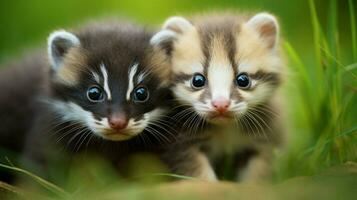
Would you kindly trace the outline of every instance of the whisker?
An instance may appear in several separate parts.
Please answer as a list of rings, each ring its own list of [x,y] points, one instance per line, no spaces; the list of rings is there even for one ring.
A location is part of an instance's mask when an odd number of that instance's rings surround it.
[[[73,136],[72,136],[68,142],[67,143],[67,147],[69,147],[69,146],[75,138],[83,133],[83,131],[87,130],[86,129],[82,129],[82,130],[78,132]]]
[[[78,152],[85,141],[91,134],[91,133],[88,129],[86,132],[85,131],[83,135],[85,135],[83,138],[82,142],[80,143],[76,151],[77,152]],[[80,139],[81,141],[82,136]]]
[[[261,134],[263,134],[267,141],[268,140],[269,140],[265,132],[263,127],[262,126],[259,122],[250,111],[248,112],[251,117],[251,118],[254,122],[255,127],[257,124],[259,127],[258,132],[259,136]]]

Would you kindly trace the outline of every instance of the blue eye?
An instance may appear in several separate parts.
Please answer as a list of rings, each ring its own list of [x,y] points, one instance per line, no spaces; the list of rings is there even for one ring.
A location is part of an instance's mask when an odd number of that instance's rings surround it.
[[[206,77],[205,79],[204,75],[200,74],[195,74],[192,79],[191,84],[193,88],[198,89],[199,89],[205,86],[206,81]]]
[[[104,100],[104,95],[102,89],[97,86],[94,86],[90,87],[87,91],[87,97],[89,101],[94,102],[100,102]]]
[[[147,88],[145,87],[139,87],[135,89],[133,95],[133,100],[136,102],[144,102],[148,100],[149,98],[149,93]]]
[[[246,74],[239,74],[238,76],[237,74],[236,81],[237,86],[243,89],[248,89],[250,87],[251,83],[249,76]]]

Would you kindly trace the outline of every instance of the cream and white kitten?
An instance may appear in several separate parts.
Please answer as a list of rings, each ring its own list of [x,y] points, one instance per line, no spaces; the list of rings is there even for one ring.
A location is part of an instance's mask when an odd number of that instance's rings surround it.
[[[260,180],[269,175],[274,149],[281,146],[283,138],[280,122],[279,98],[277,90],[281,86],[284,64],[279,53],[279,25],[273,14],[261,13],[251,17],[231,14],[200,16],[188,20],[182,17],[171,17],[164,24],[162,30],[155,35],[150,42],[158,48],[164,49],[170,59],[172,67],[172,90],[179,102],[195,112],[191,115],[196,115],[201,119],[196,121],[204,122],[202,132],[195,130],[200,142],[192,142],[188,145],[177,145],[173,151],[183,151],[182,156],[173,159],[168,152],[167,160],[174,160],[172,167],[176,173],[193,176],[210,180],[216,180],[218,170],[223,168],[223,160],[227,155],[231,158],[230,167],[235,168],[236,176],[238,180]],[[185,117],[189,120],[194,118]]]

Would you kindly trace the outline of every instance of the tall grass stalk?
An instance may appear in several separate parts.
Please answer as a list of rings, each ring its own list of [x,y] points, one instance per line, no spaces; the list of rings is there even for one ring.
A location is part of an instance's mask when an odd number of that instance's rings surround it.
[[[290,149],[290,151],[282,163],[283,167],[278,170],[282,171],[279,178],[285,178],[297,175],[307,175],[312,174],[326,167],[357,159],[357,150],[355,146],[357,129],[356,118],[351,114],[353,107],[351,107],[351,101],[357,97],[355,92],[347,87],[351,85],[350,79],[357,80],[356,76],[353,72],[356,67],[352,64],[346,67],[345,63],[352,63],[356,58],[356,36],[355,17],[352,0],[349,1],[351,22],[352,48],[342,48],[339,41],[338,18],[339,17],[337,0],[330,0],[329,3],[327,30],[323,29],[319,20],[314,0],[308,0],[310,11],[312,28],[313,30],[314,66],[307,65],[308,61],[304,59],[287,41],[284,45],[285,51],[290,59],[290,63],[297,75],[296,80],[292,81],[297,84],[296,87],[300,93],[298,100],[290,100],[293,104],[291,107],[294,113],[303,113],[295,116],[294,120],[297,125],[291,131],[297,138],[299,137],[305,142],[295,143],[295,147]],[[348,49],[352,49],[353,59],[342,61],[341,54],[349,55]],[[304,128],[295,129],[300,126]],[[350,121],[355,124],[348,123]]]
[[[356,24],[355,13],[353,0],[349,0],[349,10],[350,16],[351,32],[352,46],[353,54],[353,58],[354,62],[357,62],[357,39]]]

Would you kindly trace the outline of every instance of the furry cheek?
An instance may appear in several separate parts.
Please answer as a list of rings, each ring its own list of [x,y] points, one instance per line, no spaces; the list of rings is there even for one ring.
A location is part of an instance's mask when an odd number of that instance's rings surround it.
[[[147,127],[159,120],[161,116],[165,113],[165,110],[163,109],[155,109],[145,114],[144,114],[142,118],[143,119],[138,120],[130,119],[128,125],[127,129],[134,135],[137,135],[144,131]]]
[[[193,91],[191,90],[191,86],[186,84],[179,84],[175,86],[173,90],[176,96],[180,101],[189,105],[190,106],[195,106],[196,104],[200,104],[199,99],[202,94],[205,91],[203,90]]]
[[[274,87],[266,83],[260,83],[262,84],[258,84],[252,91],[246,91],[240,90],[240,95],[241,93],[242,97],[249,107],[250,106],[255,106],[266,101],[272,94],[274,90]]]
[[[75,103],[71,102],[65,102],[54,100],[49,102],[48,102],[52,107],[53,110],[60,116],[63,121],[78,121],[83,127],[88,128],[95,134],[99,136],[101,136],[98,132],[95,124],[96,120],[94,118],[92,113],[88,111],[85,110],[81,107]]]

